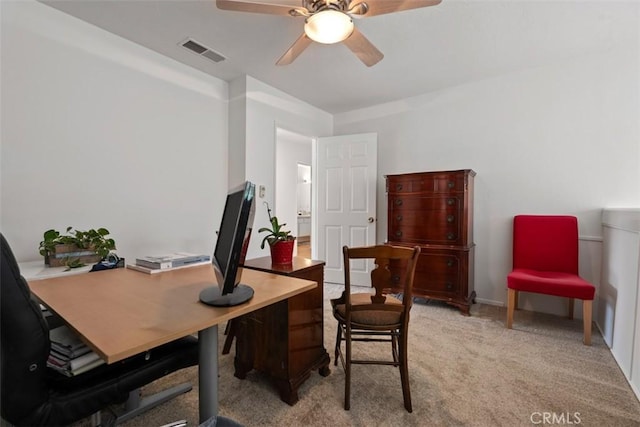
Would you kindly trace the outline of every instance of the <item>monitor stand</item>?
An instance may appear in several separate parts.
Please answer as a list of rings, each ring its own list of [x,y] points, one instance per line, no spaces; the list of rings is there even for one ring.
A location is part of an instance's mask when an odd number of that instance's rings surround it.
[[[201,291],[199,297],[200,301],[208,305],[220,307],[233,306],[242,304],[250,300],[254,296],[254,291],[250,286],[242,284],[238,284],[234,289],[232,293],[222,295],[218,286],[207,287]]]

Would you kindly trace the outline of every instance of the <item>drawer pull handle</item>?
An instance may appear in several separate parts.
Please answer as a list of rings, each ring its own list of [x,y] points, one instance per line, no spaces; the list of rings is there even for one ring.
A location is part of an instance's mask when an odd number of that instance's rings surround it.
[[[453,181],[449,181],[447,184],[447,185],[449,189],[453,189],[455,187],[455,183]]]
[[[396,186],[396,190],[399,191],[401,191],[403,187],[402,184],[397,184]]]
[[[455,234],[450,232],[451,233],[447,233],[447,239],[450,240],[455,240],[456,237]]]
[[[455,216],[453,215],[447,215],[447,222],[449,223],[453,223],[455,219]]]
[[[448,259],[447,262],[447,267],[453,267],[454,263],[455,262],[451,259]]]
[[[395,202],[396,206],[401,206],[403,203],[402,199],[396,199]]]
[[[403,217],[402,215],[397,215],[396,219],[398,220],[396,221],[402,221]]]
[[[401,237],[403,233],[402,231],[396,231],[395,235],[397,236],[395,237]]]
[[[449,290],[453,289],[453,284],[450,282],[446,282],[446,289]]]
[[[396,284],[400,282],[400,277],[397,275],[393,275],[392,277],[392,281],[395,285]]]
[[[451,198],[447,199],[447,205],[449,206],[453,206],[455,203],[455,199]]]

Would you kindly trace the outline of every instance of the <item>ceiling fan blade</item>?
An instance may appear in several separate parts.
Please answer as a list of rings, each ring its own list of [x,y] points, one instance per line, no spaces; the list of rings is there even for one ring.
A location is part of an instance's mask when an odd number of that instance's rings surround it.
[[[276,65],[289,65],[313,42],[303,33],[284,54],[276,63]]]
[[[343,42],[364,64],[370,67],[382,60],[384,56],[360,31],[355,26],[353,32],[347,39],[346,38]]]
[[[443,0],[353,0],[348,7],[356,14],[360,14],[367,17],[397,12],[412,9],[438,5]],[[359,7],[360,3],[365,3],[367,7]]]
[[[216,0],[216,4],[217,8],[224,10],[268,14],[290,16],[290,11],[297,8],[295,6],[283,4],[276,4],[263,1],[228,0]]]

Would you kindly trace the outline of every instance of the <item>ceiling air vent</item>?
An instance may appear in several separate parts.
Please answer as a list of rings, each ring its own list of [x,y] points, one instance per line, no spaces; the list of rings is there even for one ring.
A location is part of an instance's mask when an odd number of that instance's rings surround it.
[[[187,39],[187,40],[181,43],[181,46],[201,56],[203,56],[217,63],[222,61],[226,59],[225,57],[214,51],[191,39]]]

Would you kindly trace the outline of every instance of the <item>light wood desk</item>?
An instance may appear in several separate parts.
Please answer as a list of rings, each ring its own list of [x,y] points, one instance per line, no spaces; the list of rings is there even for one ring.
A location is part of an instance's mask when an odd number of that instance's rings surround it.
[[[217,388],[218,368],[218,324],[315,288],[317,282],[244,269],[241,282],[254,288],[254,297],[247,303],[233,307],[218,308],[199,303],[200,290],[217,283],[211,265],[207,265],[151,275],[128,269],[116,269],[71,276],[31,281],[29,285],[34,295],[51,310],[60,316],[95,351],[108,363],[113,363],[185,336],[198,332],[200,353],[199,358],[199,414],[201,423],[218,414]]]

